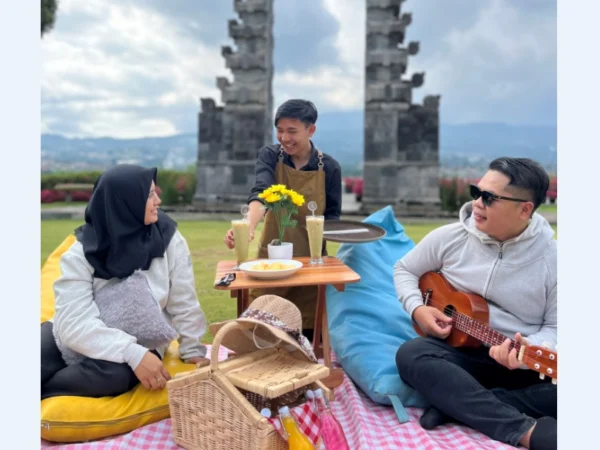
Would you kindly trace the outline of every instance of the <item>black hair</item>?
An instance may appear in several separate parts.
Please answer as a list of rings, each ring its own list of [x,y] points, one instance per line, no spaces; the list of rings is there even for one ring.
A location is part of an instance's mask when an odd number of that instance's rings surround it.
[[[550,182],[548,174],[542,166],[537,162],[531,159],[525,158],[500,157],[491,162],[489,166],[489,170],[497,171],[503,174],[509,178],[509,186],[527,191],[530,193],[534,206],[534,211],[545,201]]]
[[[307,127],[316,123],[318,115],[317,109],[313,103],[309,101],[300,99],[291,99],[280,105],[276,112],[274,123],[276,127],[280,119],[285,118],[297,119],[303,122]]]

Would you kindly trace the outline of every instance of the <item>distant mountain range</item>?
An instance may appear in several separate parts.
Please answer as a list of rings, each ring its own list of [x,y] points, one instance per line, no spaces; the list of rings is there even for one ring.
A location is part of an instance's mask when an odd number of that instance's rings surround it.
[[[172,136],[133,139],[99,138],[68,138],[61,135],[42,134],[41,139],[42,170],[46,171],[65,170],[80,170],[92,168],[105,168],[117,163],[126,161],[165,168],[182,169],[195,164],[197,152],[197,134],[185,133]],[[440,162],[445,171],[484,167],[492,159],[499,156],[514,156],[529,157],[539,161],[549,170],[556,172],[557,126],[526,126],[497,123],[471,123],[458,125],[442,124],[440,128]],[[313,139],[316,145],[340,161],[345,173],[360,171],[363,155],[363,112],[322,113],[317,122],[317,131]]]

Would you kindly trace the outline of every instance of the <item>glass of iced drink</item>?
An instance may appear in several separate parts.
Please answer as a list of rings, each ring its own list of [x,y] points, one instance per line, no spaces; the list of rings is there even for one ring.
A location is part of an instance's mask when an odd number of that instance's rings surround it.
[[[323,264],[322,255],[324,223],[324,216],[320,215],[321,216],[306,216],[306,227],[309,239],[310,255],[311,258],[309,264],[312,265],[318,265]]]
[[[235,250],[237,262],[236,267],[235,265],[234,270],[239,270],[239,265],[248,260],[249,246],[249,221],[246,219],[240,219],[238,220],[232,220],[231,224],[233,231],[235,243]]]

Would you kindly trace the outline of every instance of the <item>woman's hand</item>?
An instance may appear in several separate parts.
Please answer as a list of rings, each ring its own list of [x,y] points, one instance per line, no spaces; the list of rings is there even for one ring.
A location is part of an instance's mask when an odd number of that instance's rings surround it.
[[[149,351],[144,356],[140,363],[134,371],[135,375],[146,388],[150,390],[155,390],[162,389],[166,386],[166,382],[172,378],[169,373],[165,368],[161,360],[156,355]]]

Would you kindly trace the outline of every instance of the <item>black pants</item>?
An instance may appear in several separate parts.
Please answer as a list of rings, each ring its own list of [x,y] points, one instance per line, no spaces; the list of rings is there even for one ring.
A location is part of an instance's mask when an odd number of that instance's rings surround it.
[[[475,349],[453,348],[441,340],[430,337],[420,337],[407,342],[400,347],[396,356],[396,364],[401,378],[425,397],[432,405],[455,420],[479,431],[496,440],[516,446],[524,434],[536,423],[536,419],[544,417],[544,440],[556,441],[557,389],[548,378],[540,381],[538,373],[530,370],[510,370],[499,364],[489,356],[489,349],[485,347]]]
[[[116,396],[132,389],[140,382],[128,364],[124,363],[115,363],[107,361],[87,358],[78,364],[67,366],[55,342],[52,330],[53,326],[52,322],[43,322],[41,326],[41,399],[57,396],[72,396],[93,397]]]

